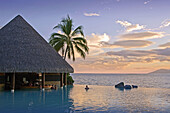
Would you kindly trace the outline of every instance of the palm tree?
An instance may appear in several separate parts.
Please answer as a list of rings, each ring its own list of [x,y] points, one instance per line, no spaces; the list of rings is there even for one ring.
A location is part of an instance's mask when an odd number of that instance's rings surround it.
[[[88,53],[89,49],[87,45],[87,42],[85,38],[84,37],[83,28],[82,26],[78,26],[75,30],[74,28],[72,19],[71,19],[68,14],[67,18],[62,19],[60,24],[59,24],[52,29],[57,29],[61,31],[61,33],[54,33],[52,34],[49,42],[54,48],[58,53],[61,49],[61,52],[63,59],[66,59],[67,55],[69,59],[70,59],[72,55],[72,60],[75,61],[75,49],[85,60],[86,53]]]

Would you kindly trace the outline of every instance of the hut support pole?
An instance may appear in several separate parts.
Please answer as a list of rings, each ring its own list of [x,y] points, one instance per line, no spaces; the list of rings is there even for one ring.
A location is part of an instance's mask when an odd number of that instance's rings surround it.
[[[64,84],[66,87],[67,83],[67,73],[64,73]]]
[[[45,73],[42,73],[42,90],[45,90]]]
[[[12,78],[12,87],[11,92],[14,92],[15,86],[15,73],[13,73]]]
[[[60,87],[63,87],[63,73],[61,73],[60,76]]]

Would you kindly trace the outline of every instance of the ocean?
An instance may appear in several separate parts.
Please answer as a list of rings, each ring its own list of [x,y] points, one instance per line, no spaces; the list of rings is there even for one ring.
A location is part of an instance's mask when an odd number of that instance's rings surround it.
[[[58,88],[58,90],[47,90],[43,91],[38,89],[36,90],[16,90],[13,94],[9,91],[0,91],[0,113],[170,113],[170,75],[168,74],[147,75],[139,74],[71,74],[75,81],[74,85],[61,88]],[[131,89],[118,89],[113,86],[118,83],[123,82],[130,85],[134,84],[139,86],[139,88]],[[85,91],[85,85],[88,85],[90,89]]]
[[[80,73],[73,73],[75,74],[71,74],[75,82],[74,84],[83,85],[90,85],[107,86],[113,86],[119,83],[120,82],[124,82],[126,84],[132,85],[136,85],[140,87],[147,88],[170,88],[170,74],[166,73],[158,74],[98,74],[92,73],[94,74]]]

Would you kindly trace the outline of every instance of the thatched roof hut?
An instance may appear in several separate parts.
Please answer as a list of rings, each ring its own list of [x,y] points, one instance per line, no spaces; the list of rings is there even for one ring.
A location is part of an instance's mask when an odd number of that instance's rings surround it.
[[[16,72],[16,73],[20,72],[39,73],[71,73],[73,72],[73,68],[64,60],[62,58],[43,38],[36,30],[19,15],[18,15],[11,21],[6,25],[0,29],[0,73],[11,73]]]

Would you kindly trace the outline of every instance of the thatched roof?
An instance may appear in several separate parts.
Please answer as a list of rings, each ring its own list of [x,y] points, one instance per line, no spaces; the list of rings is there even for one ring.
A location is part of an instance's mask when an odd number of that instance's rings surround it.
[[[34,72],[38,73],[42,72],[47,73],[71,73],[73,72],[73,68],[64,60],[62,58],[43,38],[40,34],[36,32],[34,28],[28,23],[19,15],[18,15],[11,21],[1,29],[0,30],[0,73],[15,72]]]

